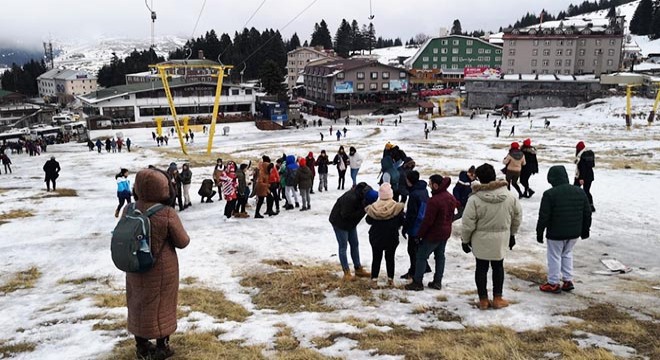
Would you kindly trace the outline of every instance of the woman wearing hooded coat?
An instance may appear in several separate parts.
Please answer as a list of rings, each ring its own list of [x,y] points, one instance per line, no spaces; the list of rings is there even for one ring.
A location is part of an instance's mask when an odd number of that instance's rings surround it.
[[[137,357],[163,359],[173,355],[173,351],[169,346],[169,336],[177,329],[177,303],[179,280],[179,266],[175,248],[182,249],[188,245],[190,240],[176,212],[172,207],[167,206],[150,217],[151,227],[151,247],[155,262],[154,267],[144,273],[126,273],[126,291],[128,314],[128,331],[135,336]],[[135,180],[136,208],[143,212],[156,204],[171,204],[173,191],[166,173],[152,169],[146,169],[138,172]],[[158,339],[155,347],[148,339]],[[123,217],[127,213],[125,208]]]
[[[523,167],[526,163],[525,158],[523,152],[519,150],[519,145],[517,142],[513,142],[506,157],[504,158],[503,163],[506,167],[505,168],[507,187],[509,191],[512,185],[515,188],[521,200],[524,197],[522,193],[518,184],[518,180],[520,176]]]
[[[192,172],[188,163],[184,163],[182,167],[182,172],[181,170],[180,178],[182,186],[183,197],[184,203],[184,209],[192,206],[189,191],[191,185],[192,177]]]
[[[502,298],[503,294],[504,271],[503,262],[506,253],[507,245],[511,250],[515,244],[515,235],[522,221],[522,208],[519,201],[506,188],[506,181],[496,180],[495,169],[490,164],[483,164],[476,169],[475,174],[480,183],[472,185],[472,194],[469,198],[462,217],[462,244],[464,252],[468,253],[472,251],[476,259],[476,265],[475,280],[478,292],[480,310],[486,310],[491,306],[496,309],[508,306],[508,302]],[[492,266],[493,296],[492,304],[488,299],[487,282],[488,268]]]
[[[313,152],[309,152],[306,158],[305,159],[306,166],[311,170],[312,176],[312,186],[310,190],[310,194],[314,194],[313,187],[314,179],[316,176],[316,168],[315,170],[316,162]]]
[[[535,193],[529,185],[529,180],[532,175],[538,173],[538,164],[536,152],[536,148],[531,145],[531,139],[528,138],[523,141],[523,145],[520,150],[523,152],[525,160],[525,165],[522,166],[520,181],[524,188],[523,197],[529,198]]]
[[[325,150],[322,150],[315,163],[318,168],[319,179],[319,183],[318,188],[319,192],[322,192],[323,190],[328,191],[327,183],[328,175],[328,170],[329,160]]]
[[[258,172],[256,188],[256,194],[258,198],[257,202],[257,206],[255,212],[255,218],[264,218],[260,211],[263,205],[264,201],[269,195],[269,190],[270,184],[269,182],[270,174],[269,170],[270,160],[267,156],[263,156],[261,162],[258,167]],[[267,215],[271,215],[272,201],[269,197],[267,207]]]
[[[350,164],[348,155],[346,154],[343,146],[340,146],[338,151],[333,160],[333,164],[337,166],[338,174],[339,175],[338,182],[338,186],[337,190],[344,189],[346,171]]]

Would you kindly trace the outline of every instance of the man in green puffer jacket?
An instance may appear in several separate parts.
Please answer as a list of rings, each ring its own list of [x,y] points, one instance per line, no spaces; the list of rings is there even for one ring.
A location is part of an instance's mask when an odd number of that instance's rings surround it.
[[[547,246],[548,280],[546,284],[540,286],[540,290],[546,292],[559,293],[563,291],[570,291],[574,289],[572,273],[573,269],[573,256],[572,251],[578,237],[588,239],[591,223],[591,208],[585,192],[581,188],[569,184],[569,179],[564,166],[552,166],[546,176],[552,188],[544,192],[540,207],[536,230],[538,243],[543,243],[543,234],[546,229]],[[563,280],[563,287],[559,285],[560,280]]]

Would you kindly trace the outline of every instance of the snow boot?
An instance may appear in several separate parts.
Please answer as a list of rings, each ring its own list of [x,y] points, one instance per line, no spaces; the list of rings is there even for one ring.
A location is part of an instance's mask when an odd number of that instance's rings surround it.
[[[345,281],[351,281],[355,279],[352,274],[351,275],[350,269],[344,269],[343,272],[344,274],[342,280]]]
[[[392,278],[388,278],[387,283],[387,284],[389,287],[393,287],[395,286],[394,279]]]
[[[486,310],[490,308],[491,307],[491,303],[488,298],[480,298],[479,301],[478,306],[480,310]]]
[[[300,206],[298,202],[295,203],[295,208],[299,208]]]
[[[149,359],[155,354],[156,350],[156,345],[146,339],[140,338],[136,338],[136,355],[137,359]]]
[[[428,285],[429,288],[437,290],[441,290],[442,288],[442,284],[439,282],[436,283],[434,280],[433,282],[429,282]]]
[[[493,302],[492,303],[492,307],[495,309],[500,309],[509,306],[509,302],[506,300],[501,296],[494,296]]]
[[[418,283],[413,281],[412,283],[405,285],[405,289],[411,291],[423,291],[424,289],[424,287],[422,283]]]
[[[560,294],[562,291],[561,286],[560,288],[559,284],[555,284],[545,283],[539,287],[540,291],[545,292]]]
[[[115,212],[115,215],[114,213],[115,218],[118,218],[119,216],[119,210],[118,208]]]
[[[565,281],[564,280],[563,285],[561,288],[562,292],[563,291],[569,292],[575,289],[574,285],[572,281]]]
[[[371,275],[371,273],[365,270],[364,267],[360,266],[355,269],[355,275],[358,277],[370,277]]]

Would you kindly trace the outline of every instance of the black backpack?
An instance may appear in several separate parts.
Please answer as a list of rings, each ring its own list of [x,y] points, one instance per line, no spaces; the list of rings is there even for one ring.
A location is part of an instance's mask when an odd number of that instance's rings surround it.
[[[144,213],[137,209],[135,203],[129,205],[126,215],[120,219],[112,233],[111,248],[112,259],[116,267],[125,272],[141,273],[150,270],[156,263],[151,251],[151,227],[149,217],[166,207],[161,204],[156,204],[151,207]]]

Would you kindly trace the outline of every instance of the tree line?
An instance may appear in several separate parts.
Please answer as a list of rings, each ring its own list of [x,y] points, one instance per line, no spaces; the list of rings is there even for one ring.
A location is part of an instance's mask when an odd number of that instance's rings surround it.
[[[0,88],[9,91],[17,92],[30,97],[35,97],[39,95],[36,78],[46,72],[47,68],[43,60],[38,61],[34,60],[31,60],[21,66],[15,63],[12,63],[11,68],[3,73],[0,77]]]
[[[577,5],[570,4],[566,10],[562,10],[556,15],[551,14],[544,9],[538,14],[527,13],[513,24],[508,27],[519,28],[526,27],[539,24],[541,20],[541,14],[543,14],[543,22],[547,21],[562,20],[571,17],[602,10],[608,9],[607,17],[612,17],[616,16],[616,7],[637,0],[600,0],[598,1],[583,1],[581,4]]]
[[[660,0],[653,1],[649,0],[641,0],[636,10],[630,23],[630,33],[637,35],[647,35],[652,39],[656,39],[660,38]]]
[[[162,56],[158,56],[152,48],[139,51],[135,48],[125,59],[120,59],[114,52],[110,64],[102,66],[97,75],[97,81],[100,86],[107,87],[125,84],[125,75],[133,73],[144,72],[150,70],[149,66],[165,60]]]

